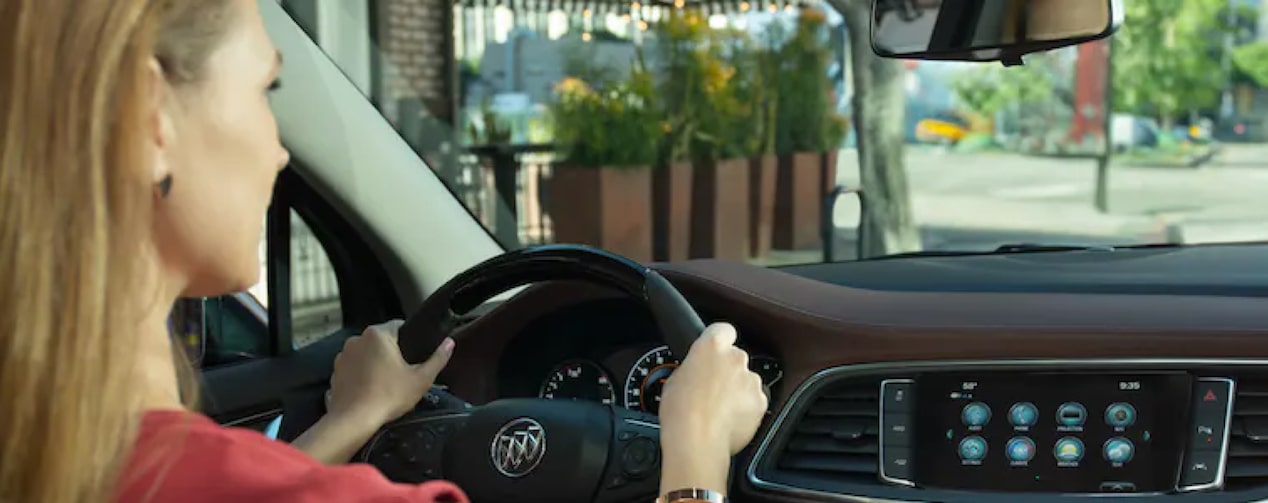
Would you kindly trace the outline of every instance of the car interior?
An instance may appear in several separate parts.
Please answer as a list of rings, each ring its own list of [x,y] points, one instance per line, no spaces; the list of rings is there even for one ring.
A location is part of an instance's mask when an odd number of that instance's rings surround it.
[[[276,1],[260,1],[264,19],[286,62],[273,104],[292,163],[279,177],[266,224],[266,293],[186,301],[180,316],[203,382],[202,410],[221,424],[256,429],[281,442],[292,440],[320,417],[334,359],[346,338],[386,319],[407,319],[400,342],[407,359],[418,362],[447,334],[458,341],[454,357],[417,410],[383,428],[356,456],[398,482],[453,479],[476,501],[636,501],[657,497],[659,465],[657,409],[661,387],[702,326],[718,320],[732,323],[770,395],[770,410],[753,443],[734,459],[729,500],[758,502],[837,501],[1039,502],[1101,497],[1151,501],[1268,501],[1268,244],[1020,250],[1016,253],[912,254],[881,259],[768,268],[720,259],[643,264],[594,248],[556,244],[506,251]],[[296,324],[291,302],[313,282],[295,264],[299,253],[320,253],[334,273],[324,281],[339,314],[311,338]],[[550,446],[531,466],[497,463],[498,437],[521,418],[531,418]],[[967,54],[1011,63],[1020,56],[996,44],[988,51],[961,46],[925,54],[940,59]],[[1052,46],[1048,39],[1024,50]]]

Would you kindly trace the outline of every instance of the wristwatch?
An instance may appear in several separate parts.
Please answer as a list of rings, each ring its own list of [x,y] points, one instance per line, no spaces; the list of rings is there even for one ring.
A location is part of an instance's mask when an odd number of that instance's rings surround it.
[[[674,490],[658,498],[655,503],[697,502],[718,503],[727,503],[727,498],[722,494],[712,490],[691,488],[687,489]]]

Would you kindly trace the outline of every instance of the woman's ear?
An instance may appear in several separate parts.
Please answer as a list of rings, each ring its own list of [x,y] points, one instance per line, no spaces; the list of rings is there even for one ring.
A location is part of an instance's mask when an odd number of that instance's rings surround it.
[[[147,89],[145,105],[150,128],[147,137],[152,167],[152,181],[160,198],[164,198],[171,192],[172,176],[170,165],[167,161],[167,150],[171,147],[175,133],[170,110],[169,87],[161,65],[156,58],[150,58],[147,67]]]

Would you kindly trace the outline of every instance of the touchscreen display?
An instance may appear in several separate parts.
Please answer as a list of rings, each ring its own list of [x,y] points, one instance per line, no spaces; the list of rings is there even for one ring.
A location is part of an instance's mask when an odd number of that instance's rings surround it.
[[[1175,488],[1188,413],[1191,378],[1182,372],[1139,375],[1102,375],[1029,373],[944,374],[917,380],[915,477],[918,484],[930,488],[1077,493],[1169,491]]]

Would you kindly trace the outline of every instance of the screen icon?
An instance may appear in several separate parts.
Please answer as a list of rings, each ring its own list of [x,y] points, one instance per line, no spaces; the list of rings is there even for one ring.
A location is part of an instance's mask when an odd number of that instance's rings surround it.
[[[972,402],[964,407],[962,411],[962,420],[965,425],[971,427],[980,427],[985,425],[990,420],[991,414],[991,410],[985,403],[979,402]]]
[[[987,443],[981,436],[970,436],[962,440],[959,445],[959,455],[963,461],[974,462],[978,462],[985,458],[987,451]]]
[[[1127,403],[1118,402],[1112,404],[1106,409],[1105,416],[1105,420],[1108,425],[1118,428],[1125,428],[1134,424],[1136,417],[1136,412],[1133,406]]]
[[[1030,438],[1024,437],[1015,437],[1010,439],[1006,446],[1006,451],[1010,460],[1014,462],[1027,462],[1034,458],[1036,450],[1036,445]]]
[[[1034,404],[1029,402],[1020,402],[1015,404],[1010,408],[1009,415],[1009,419],[1011,424],[1016,427],[1027,427],[1032,426],[1037,422],[1038,410]]]
[[[1063,404],[1058,408],[1057,415],[1058,424],[1068,427],[1076,427],[1081,426],[1085,423],[1087,412],[1085,407],[1081,404],[1077,402],[1068,402]]]
[[[1132,458],[1134,451],[1134,446],[1128,439],[1121,437],[1115,437],[1107,440],[1103,447],[1103,454],[1106,460],[1114,464],[1122,464],[1127,462]]]
[[[1084,454],[1084,444],[1078,438],[1072,437],[1064,437],[1057,441],[1054,450],[1054,455],[1059,462],[1064,463],[1076,463],[1081,460]]]

